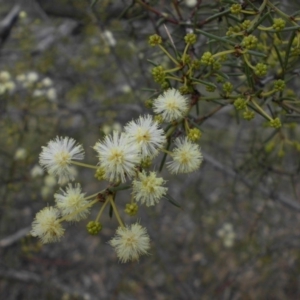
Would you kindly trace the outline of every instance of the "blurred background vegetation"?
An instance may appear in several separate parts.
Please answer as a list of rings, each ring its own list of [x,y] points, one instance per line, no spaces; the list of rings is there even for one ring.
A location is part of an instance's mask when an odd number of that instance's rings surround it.
[[[82,143],[86,151],[86,161],[94,163],[98,160],[91,148],[100,137],[114,129],[118,130],[128,121],[143,113],[151,113],[143,103],[152,95],[142,88],[158,88],[151,78],[151,67],[147,58],[161,63],[165,59],[159,51],[148,46],[147,41],[149,35],[158,33],[167,38],[166,25],[176,45],[182,48],[186,27],[173,24],[170,20],[180,18],[200,24],[214,11],[221,11],[227,1],[148,1],[149,7],[155,8],[156,13],[132,1],[44,0],[0,0],[0,165],[0,299],[244,299],[300,299],[300,215],[299,152],[292,149],[283,157],[265,150],[264,144],[272,129],[262,130],[261,119],[250,122],[242,120],[237,124],[233,106],[226,106],[202,124],[203,136],[201,140],[204,162],[200,171],[187,176],[172,177],[165,174],[171,194],[183,209],[178,209],[166,201],[152,208],[141,207],[140,221],[147,228],[152,241],[151,255],[142,257],[139,263],[119,264],[116,256],[107,242],[114,233],[117,223],[106,216],[106,226],[98,237],[88,236],[85,229],[86,221],[70,225],[62,242],[43,246],[28,234],[34,215],[42,208],[53,203],[53,194],[59,187],[54,179],[42,171],[38,165],[38,156],[42,146],[57,135],[69,136]],[[96,192],[98,183],[91,172],[77,169],[78,179],[87,193]],[[300,10],[299,1],[281,1],[285,11]],[[287,133],[299,141],[299,125],[292,124]],[[217,25],[221,32],[223,19],[201,26],[204,31]],[[211,103],[202,103],[201,114],[206,115],[213,108]],[[200,46],[205,48],[205,40],[200,40]],[[124,191],[124,201],[124,205],[129,196]],[[295,92],[299,98],[299,88]]]

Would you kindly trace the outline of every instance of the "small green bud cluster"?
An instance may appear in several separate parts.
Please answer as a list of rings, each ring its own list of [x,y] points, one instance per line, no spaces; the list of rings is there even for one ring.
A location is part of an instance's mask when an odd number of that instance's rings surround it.
[[[191,45],[195,44],[197,40],[197,36],[196,35],[192,33],[188,33],[184,38],[184,39],[187,44],[191,44]]]
[[[137,214],[138,210],[138,205],[135,203],[128,203],[127,205],[126,203],[125,213],[126,213],[131,216],[135,216]]]
[[[202,56],[200,62],[201,60],[201,64],[208,65],[212,65],[214,63],[214,59],[212,53],[210,52],[205,52]]]
[[[248,49],[252,49],[256,48],[258,43],[258,39],[254,35],[250,35],[245,37],[244,38],[241,44],[244,48]]]
[[[193,91],[192,87],[184,85],[180,87],[179,90],[182,95],[191,93]]]
[[[147,99],[144,103],[144,105],[148,108],[152,108],[153,106],[153,100],[151,99]]]
[[[160,124],[163,123],[163,116],[159,114],[160,115],[155,115],[154,117],[154,121]]]
[[[250,20],[246,20],[241,24],[241,28],[245,30],[246,30],[250,27],[251,23],[251,21]]]
[[[154,46],[162,44],[162,39],[159,35],[155,34],[150,36],[148,41],[151,46]]]
[[[258,63],[255,67],[254,71],[257,76],[261,77],[266,75],[267,73],[267,65],[266,65],[262,63]]]
[[[220,62],[218,61],[214,61],[213,66],[212,66],[214,70],[218,70],[221,69],[222,66]]]
[[[286,24],[285,20],[284,20],[281,18],[274,18],[273,24],[272,26],[274,30],[279,31],[283,30],[284,29]]]
[[[225,82],[227,83],[224,83],[222,87],[224,92],[228,93],[226,94],[231,94],[233,90],[233,85],[229,82]]]
[[[200,60],[194,60],[191,62],[191,66],[193,69],[197,69],[196,70],[200,68],[201,63]]]
[[[242,9],[242,6],[239,4],[233,4],[230,8],[231,13],[233,14],[237,14],[241,13]]]
[[[166,90],[170,88],[170,86],[168,82],[166,81],[165,81],[161,83],[161,88],[164,90]]]
[[[243,112],[243,117],[244,119],[249,121],[253,119],[255,117],[255,113],[252,111],[248,110]]]
[[[225,62],[228,58],[226,54],[223,54],[219,56],[219,61],[220,63]]]
[[[141,163],[141,167],[144,169],[149,168],[151,166],[152,162],[151,158],[148,156],[142,160]]]
[[[278,117],[274,119],[269,122],[269,126],[274,128],[277,129],[281,127],[282,125],[280,120]]]
[[[274,89],[277,91],[282,91],[284,90],[286,85],[285,83],[286,82],[280,79],[275,81],[274,82]]]
[[[154,81],[160,84],[163,84],[165,81],[165,75],[164,68],[161,66],[157,66],[152,69],[152,74]]]
[[[190,64],[192,60],[191,56],[187,54],[186,54],[181,57],[181,61],[185,64]]]
[[[100,222],[94,221],[90,221],[87,225],[86,227],[89,234],[93,235],[97,235],[102,229],[102,226]]]
[[[191,129],[190,129],[187,136],[190,141],[194,142],[198,141],[201,137],[202,136],[202,132],[198,129],[197,128],[193,128]]]
[[[206,85],[206,91],[209,92],[214,92],[216,89],[217,88],[211,85]]]
[[[240,26],[236,25],[237,26],[231,26],[229,27],[227,32],[226,33],[227,36],[230,36],[240,32],[241,30]]]
[[[97,180],[101,181],[101,180],[105,179],[105,171],[104,169],[100,167],[101,168],[97,168],[97,169],[94,176]]]
[[[238,98],[233,102],[235,103],[233,103],[237,111],[238,110],[242,110],[246,108],[247,104],[246,100],[243,98]]]

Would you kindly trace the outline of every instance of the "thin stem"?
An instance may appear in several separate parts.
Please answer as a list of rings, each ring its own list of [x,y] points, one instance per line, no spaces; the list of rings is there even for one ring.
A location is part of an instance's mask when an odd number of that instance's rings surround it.
[[[106,206],[109,201],[107,198],[106,200],[102,206],[98,214],[97,215],[96,220],[94,221],[98,222],[99,221],[102,214]]]
[[[165,69],[164,73],[170,73],[175,72],[183,68],[181,67],[183,66],[178,66],[180,67],[176,67],[172,69],[166,70]]]
[[[186,54],[187,51],[190,45],[188,42],[187,45],[185,47],[182,57],[185,58]]]
[[[105,189],[101,191],[91,195],[84,198],[86,200],[96,197],[100,194],[104,193],[106,190],[107,189]]]
[[[255,68],[250,62],[248,59],[247,54],[243,55],[243,57],[246,63],[251,69],[255,69]]]
[[[76,215],[82,211],[92,206],[96,203],[100,201],[97,199],[95,199],[95,200],[89,203],[77,210],[71,214],[65,216],[58,220],[59,223],[60,221],[60,223],[65,220]]]
[[[75,165],[77,165],[83,167],[95,169],[99,169],[97,168],[99,167],[91,165],[83,163],[77,162],[79,161],[73,161],[72,159],[71,163]]]
[[[123,222],[120,217],[118,210],[115,204],[112,196],[108,196],[108,198],[110,202],[110,204],[111,204],[116,217],[119,224],[122,228],[125,228],[125,226]]]
[[[159,45],[160,49],[173,61],[177,66],[179,63],[165,48],[161,45]]]
[[[217,53],[212,56],[213,58],[223,55],[230,54],[236,52],[236,50],[227,50],[225,51],[224,51]]]
[[[176,81],[182,82],[182,79],[178,78],[179,77],[169,76],[164,77],[167,79],[177,80]]]
[[[258,105],[254,99],[251,100],[251,101],[260,113],[264,116],[269,120],[271,121],[273,119]]]
[[[171,156],[172,156],[172,152],[164,149],[160,149],[160,151],[165,153]]]
[[[278,7],[271,3],[272,2],[268,0],[267,3],[268,1],[268,6],[269,6],[274,10],[280,15],[288,21],[290,21],[293,25],[298,26],[300,26],[295,22],[294,22],[290,16],[284,13],[279,9],[278,8]]]

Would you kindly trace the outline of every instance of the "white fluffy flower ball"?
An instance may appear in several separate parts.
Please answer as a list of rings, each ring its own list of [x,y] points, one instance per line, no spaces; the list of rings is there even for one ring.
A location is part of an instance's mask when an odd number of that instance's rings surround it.
[[[141,160],[140,147],[135,143],[130,142],[128,136],[124,133],[119,133],[114,131],[112,135],[106,136],[103,141],[97,142],[93,149],[98,152],[100,167],[105,170],[105,176],[109,181],[114,182],[120,181],[125,182],[126,180],[126,176],[131,177],[135,172],[135,167]]]
[[[57,220],[60,215],[59,210],[53,207],[46,207],[37,213],[35,219],[32,224],[32,228],[31,233],[32,236],[38,237],[41,239],[42,243],[47,243],[59,241],[61,237],[62,237],[64,233],[64,229],[61,225],[59,221]]]
[[[119,227],[116,232],[116,235],[109,242],[110,245],[115,248],[115,250],[119,259],[122,263],[129,261],[138,260],[140,255],[147,254],[147,251],[150,247],[150,239],[147,233],[146,228],[137,223],[124,227]]]
[[[177,138],[175,141],[175,148],[172,152],[172,158],[173,160],[167,163],[167,167],[170,173],[174,174],[183,173],[189,173],[197,170],[200,166],[203,160],[203,157],[199,145],[191,142],[186,138]]]
[[[163,118],[164,121],[169,122],[175,121],[179,120],[183,118],[187,112],[189,107],[188,99],[185,96],[181,95],[179,91],[173,88],[166,90],[162,95],[161,95],[153,101],[153,109],[156,114],[161,114]]]
[[[67,137],[56,137],[56,139],[50,141],[46,147],[42,147],[42,151],[39,157],[39,161],[41,166],[45,168],[50,174],[58,177],[58,182],[59,184],[74,180],[74,176],[70,165],[72,160],[82,160],[84,157],[84,151],[82,146],[76,143],[74,139]]]
[[[136,121],[132,121],[128,123],[125,127],[125,133],[128,135],[130,142],[135,143],[140,147],[141,151],[142,159],[149,157],[153,157],[158,154],[158,149],[162,147],[166,141],[165,135],[163,129],[159,128],[158,123],[153,120],[152,116],[147,115],[145,116],[140,116]]]

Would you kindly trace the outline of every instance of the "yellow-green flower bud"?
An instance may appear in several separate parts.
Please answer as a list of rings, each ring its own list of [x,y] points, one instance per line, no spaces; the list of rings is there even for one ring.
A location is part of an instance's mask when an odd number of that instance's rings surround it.
[[[190,141],[194,142],[198,141],[201,137],[202,136],[202,132],[198,129],[197,128],[193,128],[191,129],[190,129],[187,136]]]
[[[267,65],[266,65],[262,63],[258,63],[255,67],[254,71],[257,76],[261,77],[266,75],[267,73]]]
[[[153,100],[151,99],[147,99],[144,103],[147,108],[152,108],[153,106]]]
[[[162,44],[162,39],[159,35],[155,34],[150,36],[148,41],[151,46],[154,46]]]
[[[216,87],[210,85],[206,85],[206,91],[209,92],[214,92],[216,89]]]
[[[169,89],[170,87],[169,83],[166,81],[165,81],[161,83],[161,88],[165,90]]]
[[[282,125],[280,120],[278,117],[274,119],[269,122],[269,126],[274,128],[277,129],[281,127],[282,127]]]
[[[135,203],[128,203],[127,205],[126,203],[125,213],[126,213],[131,216],[135,216],[137,214],[138,210],[138,205]]]
[[[251,120],[255,117],[255,113],[252,111],[247,110],[249,111],[244,111],[243,113],[243,117],[244,119],[249,121]]]
[[[254,35],[250,35],[245,37],[244,38],[241,44],[242,46],[243,47],[247,49],[252,49],[256,48],[258,43],[258,39]]]
[[[208,65],[212,65],[214,62],[214,58],[212,57],[212,53],[210,52],[205,52],[202,56],[200,62],[202,63],[200,64]]]
[[[181,61],[185,64],[190,64],[191,60],[192,60],[190,55],[186,54],[185,55],[181,57]]]
[[[231,13],[233,14],[237,14],[241,13],[242,9],[242,6],[239,4],[233,4],[230,8]]]
[[[162,116],[163,115],[155,115],[154,117],[154,121],[160,124],[163,123],[163,119],[164,120]]]
[[[105,169],[101,167],[97,168],[97,169],[94,176],[96,179],[100,181],[105,179]]]
[[[285,20],[284,20],[281,18],[274,18],[274,20],[272,21],[274,21],[272,26],[274,30],[279,31],[283,30],[284,29],[286,24]]]
[[[94,221],[90,221],[87,225],[86,227],[89,234],[93,235],[97,235],[102,229],[102,227],[101,223]]]
[[[196,43],[197,37],[196,35],[192,33],[188,33],[184,38],[184,39],[187,44],[191,44],[192,45]]]
[[[246,108],[247,104],[246,100],[243,98],[238,98],[234,101],[233,105],[235,106],[236,110],[242,110]]]
[[[275,81],[274,82],[274,89],[277,91],[282,91],[284,90],[286,85],[285,83],[286,82],[280,79]]]
[[[152,69],[152,74],[154,81],[161,84],[164,83],[165,79],[165,75],[164,68],[161,66],[157,66]]]
[[[193,60],[191,63],[192,68],[195,69],[199,69],[201,64],[200,60]]]
[[[241,25],[242,29],[246,30],[250,27],[251,23],[251,21],[249,20],[245,20]]]
[[[224,92],[228,93],[226,94],[231,94],[233,90],[233,85],[229,82],[225,82],[227,83],[224,83],[222,87]]]
[[[240,32],[241,30],[239,26],[237,25],[235,26],[232,27],[232,26],[229,27],[227,32],[226,33],[227,36],[230,36]]]
[[[223,54],[219,56],[219,62],[221,63],[226,61],[227,59],[228,58],[226,54]]]
[[[221,66],[220,62],[216,61],[212,64],[214,65],[212,66],[214,70],[218,70],[222,67]]]
[[[184,86],[186,85],[182,86],[179,88],[179,90],[182,95],[191,93],[193,90],[190,86]]]
[[[141,162],[141,166],[143,169],[148,168],[152,165],[152,159],[149,157],[144,158]]]

